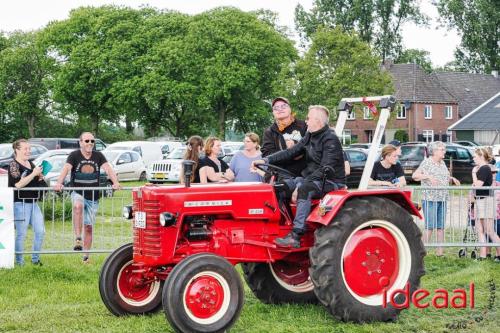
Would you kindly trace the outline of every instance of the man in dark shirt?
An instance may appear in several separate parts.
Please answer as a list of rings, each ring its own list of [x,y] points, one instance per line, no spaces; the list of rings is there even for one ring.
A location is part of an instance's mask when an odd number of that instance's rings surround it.
[[[112,188],[116,190],[120,188],[120,185],[113,169],[107,161],[103,154],[94,150],[95,139],[92,133],[85,132],[80,135],[80,149],[70,153],[54,188],[57,192],[63,188],[63,182],[68,173],[71,173],[70,187],[99,187],[99,180],[100,168],[103,168],[113,183]],[[83,250],[90,250],[92,244],[93,230],[93,226],[98,207],[98,202],[100,194],[99,190],[87,190],[83,189],[74,191],[71,194],[73,209],[73,220],[75,236],[75,242],[74,251],[82,251],[82,223],[84,226]],[[86,253],[83,258],[84,263],[89,263],[88,253]]]
[[[273,124],[264,131],[261,151],[264,158],[272,154],[289,148],[300,141],[305,134],[307,129],[307,124],[303,121],[295,118],[295,116],[291,109],[289,101],[283,97],[278,97],[273,100],[271,104],[275,121]],[[304,156],[298,156],[292,161],[290,161],[285,164],[279,164],[278,166],[282,167],[298,176],[305,167],[306,162]]]
[[[312,199],[321,197],[330,191],[345,187],[345,175],[343,151],[340,141],[328,124],[329,112],[326,107],[319,105],[309,106],[307,121],[308,130],[306,134],[302,140],[289,149],[277,152],[263,159],[252,162],[252,166],[264,163],[274,164],[293,160],[297,156],[304,155],[307,163],[301,173],[302,177],[295,178],[290,182],[286,182],[291,192],[298,188],[297,210],[293,223],[293,230],[286,237],[274,239],[277,246],[300,248],[300,239],[305,231],[305,222],[311,210]],[[328,173],[323,170],[327,166],[333,169]]]

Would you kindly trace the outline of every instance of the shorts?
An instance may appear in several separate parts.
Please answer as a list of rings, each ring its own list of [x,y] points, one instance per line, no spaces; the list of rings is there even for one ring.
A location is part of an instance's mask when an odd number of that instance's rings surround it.
[[[494,197],[476,197],[475,204],[475,218],[478,219],[495,219],[496,211],[496,209]]]
[[[424,214],[425,224],[425,229],[431,230],[434,229],[444,229],[445,220],[446,216],[446,201],[430,201],[422,200],[422,209]]]
[[[83,221],[84,225],[91,225],[91,226],[95,224],[96,216],[99,204],[98,201],[94,201],[86,199],[81,195],[75,192],[71,192],[71,196],[73,207],[76,202],[81,202],[83,206]]]

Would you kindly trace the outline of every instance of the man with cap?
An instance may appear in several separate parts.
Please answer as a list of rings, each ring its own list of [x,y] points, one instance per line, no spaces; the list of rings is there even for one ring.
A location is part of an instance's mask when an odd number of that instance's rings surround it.
[[[277,97],[271,103],[273,115],[275,120],[273,124],[264,131],[261,151],[264,158],[279,151],[285,150],[291,147],[302,139],[306,132],[307,126],[305,122],[301,120],[295,119],[295,115],[292,111],[288,99],[281,97]],[[306,165],[305,160],[303,156],[300,156],[289,163],[278,164],[279,166],[284,168],[297,176],[299,176]]]
[[[321,105],[311,105],[309,109],[307,119],[307,132],[301,140],[292,147],[272,154],[260,160],[254,160],[251,167],[255,170],[256,165],[266,163],[275,164],[291,161],[298,156],[305,156],[306,166],[301,172],[301,176],[283,181],[290,193],[298,189],[297,208],[293,223],[293,230],[284,237],[274,239],[277,246],[300,248],[300,240],[306,229],[306,220],[311,211],[312,199],[320,198],[328,192],[345,187],[345,175],[343,151],[340,141],[333,130],[329,128],[329,110]]]

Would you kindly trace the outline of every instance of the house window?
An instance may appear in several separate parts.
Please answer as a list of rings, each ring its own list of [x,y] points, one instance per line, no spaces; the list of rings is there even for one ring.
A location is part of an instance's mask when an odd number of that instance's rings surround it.
[[[452,119],[452,106],[445,106],[445,119]]]
[[[406,107],[403,105],[399,105],[397,115],[397,119],[406,119]]]
[[[355,120],[355,114],[354,110],[352,110],[348,113],[347,120]]]
[[[451,131],[447,131],[446,134],[447,138],[446,142],[452,142],[452,133]]]
[[[428,105],[425,105],[424,110],[424,118],[427,119],[432,119],[432,106]]]
[[[366,105],[363,109],[363,119],[367,120],[369,119],[373,119],[373,117],[370,110]]]
[[[342,145],[350,145],[352,140],[351,139],[352,132],[351,129],[344,129],[342,133]]]
[[[434,131],[432,130],[423,130],[423,137],[426,143],[427,142],[433,142],[434,136]]]

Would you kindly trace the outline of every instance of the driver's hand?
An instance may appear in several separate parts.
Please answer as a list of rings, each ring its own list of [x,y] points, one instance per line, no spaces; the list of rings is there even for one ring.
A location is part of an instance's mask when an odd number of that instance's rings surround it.
[[[250,169],[251,172],[257,172],[256,164],[257,165],[266,163],[265,162],[265,160],[261,159],[257,160],[252,161]]]

